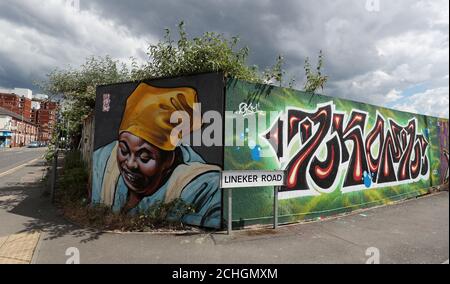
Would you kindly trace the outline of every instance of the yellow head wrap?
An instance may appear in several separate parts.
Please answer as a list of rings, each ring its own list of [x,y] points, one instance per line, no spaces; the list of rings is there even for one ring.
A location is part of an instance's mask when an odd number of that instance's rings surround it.
[[[128,99],[125,111],[120,128],[120,133],[127,132],[139,137],[159,148],[166,151],[172,151],[177,147],[171,143],[171,135],[172,131],[177,125],[170,122],[171,115],[177,111],[183,111],[190,115],[191,123],[191,132],[198,129],[192,129],[193,110],[193,106],[197,102],[197,94],[195,90],[191,88],[157,88],[144,83],[141,83],[131,95]]]

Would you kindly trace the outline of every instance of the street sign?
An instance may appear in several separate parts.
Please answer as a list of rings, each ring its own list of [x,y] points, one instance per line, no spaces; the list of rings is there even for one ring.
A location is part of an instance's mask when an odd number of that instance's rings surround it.
[[[223,189],[238,188],[249,188],[262,187],[281,186],[285,185],[285,171],[223,171],[221,178],[221,186]]]
[[[227,224],[228,234],[231,234],[232,230],[233,217],[232,210],[232,199],[233,189],[238,188],[272,187],[274,187],[274,201],[273,205],[274,211],[274,229],[278,228],[278,217],[279,213],[278,206],[278,195],[280,188],[284,187],[286,182],[284,171],[223,171],[221,175],[221,188],[226,189],[228,198],[228,215]]]

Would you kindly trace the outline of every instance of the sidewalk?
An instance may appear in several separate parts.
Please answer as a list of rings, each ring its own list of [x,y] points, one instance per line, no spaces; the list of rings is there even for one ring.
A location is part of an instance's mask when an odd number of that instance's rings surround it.
[[[448,191],[390,206],[373,209],[362,213],[338,218],[322,222],[282,227],[276,231],[270,229],[257,231],[237,231],[231,236],[221,233],[181,235],[182,236],[149,234],[115,234],[98,232],[79,228],[60,218],[46,196],[42,196],[42,188],[31,182],[39,176],[40,166],[37,164],[20,171],[9,177],[6,183],[2,180],[0,184],[0,238],[20,233],[39,233],[40,237],[33,256],[33,263],[59,263],[63,264],[67,261],[66,250],[73,247],[78,249],[80,253],[81,263],[147,263],[170,264],[209,263],[285,264],[294,263],[365,263],[368,258],[366,254],[368,248],[376,248],[380,251],[381,263],[443,263],[449,259],[449,202]]]
[[[175,236],[136,234],[99,234],[78,230],[56,237],[53,233],[43,238],[36,260],[37,263],[64,263],[67,258],[64,253],[68,247],[75,247],[79,249],[82,263],[155,263],[159,264],[222,263],[239,263],[256,264],[261,263],[276,264],[319,263],[357,263],[364,264],[368,258],[366,254],[368,248],[374,247],[380,250],[381,263],[442,263],[448,259],[449,244],[448,217],[448,192],[439,194],[393,206],[377,209],[356,215],[318,223],[283,227],[276,231],[271,230],[235,232],[231,237],[224,234],[210,234]]]

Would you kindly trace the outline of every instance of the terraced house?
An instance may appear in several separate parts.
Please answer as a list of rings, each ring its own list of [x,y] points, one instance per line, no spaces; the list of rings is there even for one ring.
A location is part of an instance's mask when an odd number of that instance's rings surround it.
[[[0,133],[0,147],[19,147],[24,146],[33,141],[38,141],[46,144],[50,141],[57,118],[57,114],[58,104],[49,100],[47,96],[43,95],[33,95],[33,91],[26,89],[17,89],[0,92],[0,108],[3,108],[4,116],[8,115],[8,119],[4,118],[4,123],[0,124],[5,130]],[[21,130],[5,131],[9,127],[20,129]],[[16,133],[16,140],[12,139],[12,133]],[[10,127],[8,123],[16,124]],[[35,129],[37,127],[37,133],[34,133]]]
[[[0,148],[18,147],[22,147],[32,142],[33,141],[37,141],[38,135],[38,126],[27,119],[25,119],[20,115],[6,109],[0,107]]]

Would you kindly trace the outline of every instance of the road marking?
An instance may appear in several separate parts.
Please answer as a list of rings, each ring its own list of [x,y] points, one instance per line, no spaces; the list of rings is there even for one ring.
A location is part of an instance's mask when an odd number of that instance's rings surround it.
[[[35,159],[34,159],[26,163],[9,170],[5,172],[1,173],[0,172],[0,177],[3,177],[13,173],[14,172],[39,160],[41,158],[37,158]]]

